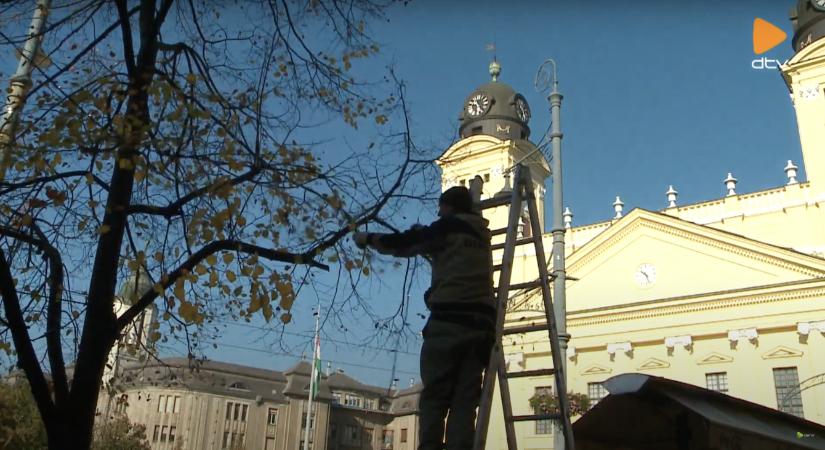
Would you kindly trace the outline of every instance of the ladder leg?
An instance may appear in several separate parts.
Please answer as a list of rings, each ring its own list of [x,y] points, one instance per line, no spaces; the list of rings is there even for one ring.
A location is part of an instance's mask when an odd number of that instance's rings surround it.
[[[541,288],[551,347],[551,352],[555,374],[555,382],[560,406],[562,429],[565,439],[565,450],[574,450],[575,446],[570,417],[570,406],[567,394],[564,360],[565,356],[560,354],[560,346],[549,286],[549,277],[543,245],[541,241],[542,231],[540,226],[535,196],[530,190],[527,194],[527,203],[533,235],[537,237],[535,244],[536,256],[542,287]]]
[[[497,371],[504,419],[506,439],[507,440],[508,450],[517,450],[517,444],[514,423],[512,419],[513,415],[511,399],[509,387],[509,382],[506,371],[506,366],[503,357],[503,353],[499,353],[500,358]]]
[[[504,252],[502,256],[502,266],[499,276],[499,282],[497,289],[495,342],[488,367],[485,372],[475,431],[473,450],[483,450],[485,446],[491,412],[492,400],[496,377],[500,371],[506,370],[503,353],[502,339],[513,262],[517,237],[517,228],[522,202],[521,185],[517,183],[512,191]],[[516,179],[518,179],[520,171],[517,167],[516,174]],[[515,440],[511,450],[515,450]],[[510,440],[508,435],[508,446]]]
[[[500,343],[496,342],[492,351],[490,360],[484,374],[482,389],[482,395],[480,400],[476,424],[473,448],[475,450],[483,450],[486,443],[486,436],[490,418],[492,402],[494,392],[496,375],[498,370],[498,363],[503,357]]]

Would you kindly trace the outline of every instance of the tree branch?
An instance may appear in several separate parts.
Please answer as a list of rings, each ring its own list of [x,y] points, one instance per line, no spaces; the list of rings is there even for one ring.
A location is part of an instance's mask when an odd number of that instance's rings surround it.
[[[124,52],[124,60],[130,77],[134,75],[135,69],[134,47],[132,39],[132,34],[130,20],[131,12],[127,10],[127,2],[124,0],[116,0],[116,4],[119,16],[119,22],[122,32]]]
[[[410,158],[412,143],[410,139],[410,126],[403,86],[402,84],[399,89],[399,96],[405,120],[405,144],[406,156],[399,172],[398,176],[390,188],[379,201],[360,218],[354,222],[354,226],[360,226],[374,220],[378,215],[389,200],[393,197],[393,193],[400,188],[405,178],[408,165],[410,164]],[[312,247],[310,251],[313,255],[330,247],[336,243],[347,234],[354,230],[348,225],[331,234],[324,240]]]
[[[33,236],[12,228],[0,226],[0,234],[34,246],[42,251],[49,262],[49,269],[48,282],[49,290],[46,319],[46,332],[47,350],[55,394],[56,403],[61,405],[68,396],[68,383],[62,350],[61,331],[62,294],[64,290],[63,281],[64,276],[62,259],[58,250],[48,242],[45,236],[36,228],[32,227],[38,237]]]
[[[82,170],[58,173],[48,176],[29,179],[25,181],[17,183],[0,183],[0,185],[3,189],[0,193],[2,195],[13,191],[17,189],[29,186],[58,180],[68,178],[90,175],[95,182],[105,190],[109,188],[105,181],[91,172]]]
[[[256,166],[245,173],[235,178],[218,183],[214,183],[210,185],[200,188],[188,193],[177,200],[163,207],[159,206],[142,204],[130,205],[128,210],[128,214],[143,214],[164,216],[167,219],[177,215],[182,215],[182,208],[190,201],[199,197],[212,190],[218,190],[228,185],[234,186],[252,179],[261,172],[261,168]]]
[[[175,269],[162,276],[159,284],[162,289],[153,288],[146,293],[117,319],[117,330],[123,330],[142,311],[160,295],[159,291],[165,290],[184,274],[193,270],[195,266],[209,256],[220,251],[237,251],[250,254],[254,254],[269,260],[295,264],[305,264],[328,271],[329,266],[314,260],[315,252],[308,252],[299,254],[276,250],[236,240],[218,240],[210,243],[201,248]]]
[[[18,357],[18,366],[23,369],[29,381],[31,391],[46,425],[51,427],[55,414],[55,408],[49,393],[48,385],[31,342],[15,287],[15,281],[10,271],[10,267],[3,251],[0,248],[0,292],[3,298],[3,305]]]

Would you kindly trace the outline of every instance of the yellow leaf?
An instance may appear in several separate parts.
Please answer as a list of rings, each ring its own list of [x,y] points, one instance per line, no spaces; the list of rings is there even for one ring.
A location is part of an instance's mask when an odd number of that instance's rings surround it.
[[[365,266],[364,266],[362,270],[362,271],[365,276],[369,276],[370,272],[370,271],[369,267]]]
[[[224,263],[228,264],[232,262],[234,259],[234,255],[231,253],[224,253],[222,257]]]
[[[185,300],[185,287],[183,279],[178,279],[177,281],[176,279],[174,290],[173,289],[174,295],[182,302],[186,301]]]
[[[290,323],[292,319],[292,315],[289,313],[283,313],[280,318],[282,322],[282,323],[286,324]]]
[[[256,295],[252,297],[250,304],[248,308],[248,313],[252,313],[256,312],[261,308],[262,304],[260,297]]]
[[[206,259],[207,263],[211,266],[214,266],[217,262],[217,258],[215,254],[210,254],[210,255],[206,257]]]
[[[235,282],[237,278],[237,277],[235,273],[231,271],[227,271],[226,274],[226,278],[231,282]]]
[[[164,256],[162,252],[161,251],[157,251],[154,255],[154,259],[158,262],[163,262],[164,258]]]
[[[108,224],[104,224],[99,227],[98,233],[102,235],[105,234],[111,230],[111,228]]]
[[[207,273],[207,267],[202,264],[198,264],[195,268],[195,272],[199,275],[203,275]]]
[[[193,322],[198,324],[203,321],[203,317],[200,313],[196,305],[186,302],[181,302],[179,309],[179,314],[181,318],[188,322]]]

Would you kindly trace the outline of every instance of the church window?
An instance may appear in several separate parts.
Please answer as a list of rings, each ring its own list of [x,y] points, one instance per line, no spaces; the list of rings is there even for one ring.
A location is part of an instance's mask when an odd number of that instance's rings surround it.
[[[601,382],[594,382],[592,383],[588,383],[588,397],[591,403],[591,406],[594,405],[608,395],[608,392]]]
[[[774,378],[778,409],[781,411],[803,417],[803,406],[799,382],[797,367],[787,367],[785,368],[777,368],[773,369]]]
[[[535,421],[535,434],[551,434],[553,426],[553,421],[550,419],[543,419]],[[535,388],[535,395],[551,395],[553,391],[551,386],[541,386]],[[535,414],[540,414],[540,411],[534,411]]]
[[[727,372],[719,372],[717,373],[710,373],[706,374],[706,385],[707,389],[712,390],[719,392],[726,393],[728,392],[728,387]]]

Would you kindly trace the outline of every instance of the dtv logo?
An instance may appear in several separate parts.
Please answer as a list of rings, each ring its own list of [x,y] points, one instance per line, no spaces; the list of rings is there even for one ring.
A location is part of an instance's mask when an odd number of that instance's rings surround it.
[[[756,18],[753,24],[753,51],[756,55],[760,55],[772,49],[787,39],[787,34],[782,30],[764,19]],[[751,67],[756,70],[771,69],[777,69],[782,65],[783,61],[763,57],[752,60]]]

